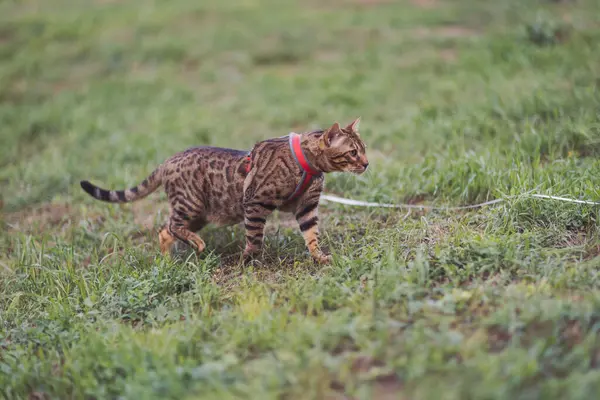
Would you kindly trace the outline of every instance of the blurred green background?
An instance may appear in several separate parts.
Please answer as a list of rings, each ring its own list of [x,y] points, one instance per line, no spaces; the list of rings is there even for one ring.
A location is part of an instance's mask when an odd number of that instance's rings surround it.
[[[0,195],[3,202],[0,239],[0,392],[9,398],[345,398],[460,399],[593,398],[600,388],[598,338],[598,207],[527,198],[521,194],[533,192],[599,201],[600,101],[600,3],[595,0],[329,0],[285,1],[263,0],[194,1],[188,0],[30,0],[0,2]],[[500,206],[463,213],[405,213],[392,210],[366,210],[322,205],[324,244],[334,253],[334,265],[322,269],[311,264],[294,222],[276,214],[268,231],[264,260],[246,271],[236,263],[244,235],[239,227],[206,230],[207,252],[198,258],[186,251],[172,260],[158,255],[156,232],[166,210],[163,193],[122,208],[95,202],[78,187],[82,178],[112,189],[138,184],[164,159],[191,146],[210,145],[249,149],[257,140],[349,122],[359,116],[371,166],[364,176],[333,174],[326,179],[326,192],[371,201],[458,205],[515,195]]]

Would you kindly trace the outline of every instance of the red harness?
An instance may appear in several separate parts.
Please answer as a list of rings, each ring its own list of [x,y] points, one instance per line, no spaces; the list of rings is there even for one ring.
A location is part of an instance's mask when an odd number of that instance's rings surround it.
[[[322,175],[322,172],[318,170],[310,164],[303,151],[301,145],[301,136],[292,132],[289,136],[289,144],[292,155],[302,170],[303,172],[301,180],[292,194],[286,201],[286,203],[295,199],[301,195],[308,187],[312,183],[313,179]],[[246,169],[246,173],[249,173],[252,167],[250,153],[246,157],[247,162]]]
[[[306,157],[301,147],[301,136],[292,132],[289,136],[289,143],[291,152],[297,162],[303,171],[303,174],[300,182],[291,196],[287,200],[287,202],[292,201],[303,193],[308,187],[314,178],[322,175],[322,172],[312,166]]]

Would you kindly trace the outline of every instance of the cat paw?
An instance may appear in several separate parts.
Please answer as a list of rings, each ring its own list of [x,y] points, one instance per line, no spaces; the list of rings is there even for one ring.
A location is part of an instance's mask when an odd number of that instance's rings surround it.
[[[247,266],[253,263],[254,259],[252,256],[253,255],[248,255],[244,254],[242,258],[242,264],[245,266]]]
[[[332,260],[332,256],[329,254],[320,254],[314,257],[313,257],[316,263],[324,265],[326,264],[330,264]]]
[[[244,265],[248,265],[252,263],[254,260],[257,253],[258,252],[254,249],[253,248],[249,249],[247,247],[243,253],[242,259]]]

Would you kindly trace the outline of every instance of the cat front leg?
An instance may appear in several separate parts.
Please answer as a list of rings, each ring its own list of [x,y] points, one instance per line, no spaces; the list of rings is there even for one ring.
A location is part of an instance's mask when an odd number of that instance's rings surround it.
[[[318,197],[315,199],[305,204],[302,204],[298,207],[295,215],[307,247],[313,259],[320,264],[329,264],[331,261],[331,255],[323,253],[319,247],[319,243],[318,208]]]
[[[244,262],[249,262],[253,257],[261,249],[264,237],[264,230],[267,216],[277,207],[269,203],[255,202],[257,203],[248,203],[244,205],[244,223],[246,234],[246,246],[243,254]]]

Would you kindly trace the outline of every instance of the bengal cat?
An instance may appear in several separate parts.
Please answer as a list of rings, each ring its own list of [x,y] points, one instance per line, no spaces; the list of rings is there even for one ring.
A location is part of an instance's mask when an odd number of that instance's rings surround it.
[[[168,221],[159,232],[160,249],[167,254],[176,240],[189,244],[198,252],[203,252],[206,243],[195,233],[207,224],[228,225],[244,222],[246,234],[246,245],[243,255],[246,262],[261,248],[267,216],[275,210],[294,213],[308,249],[314,260],[320,263],[330,263],[331,256],[320,251],[318,240],[319,233],[317,209],[324,182],[323,173],[342,171],[361,174],[368,168],[366,148],[358,132],[359,118],[343,128],[336,122],[328,129],[266,140],[256,144],[250,152],[216,147],[195,147],[179,153],[166,160],[141,184],[128,190],[110,191],[102,189],[86,181],[81,181],[81,187],[89,194],[99,200],[116,203],[131,202],[145,197],[163,185],[169,201],[170,213]]]

